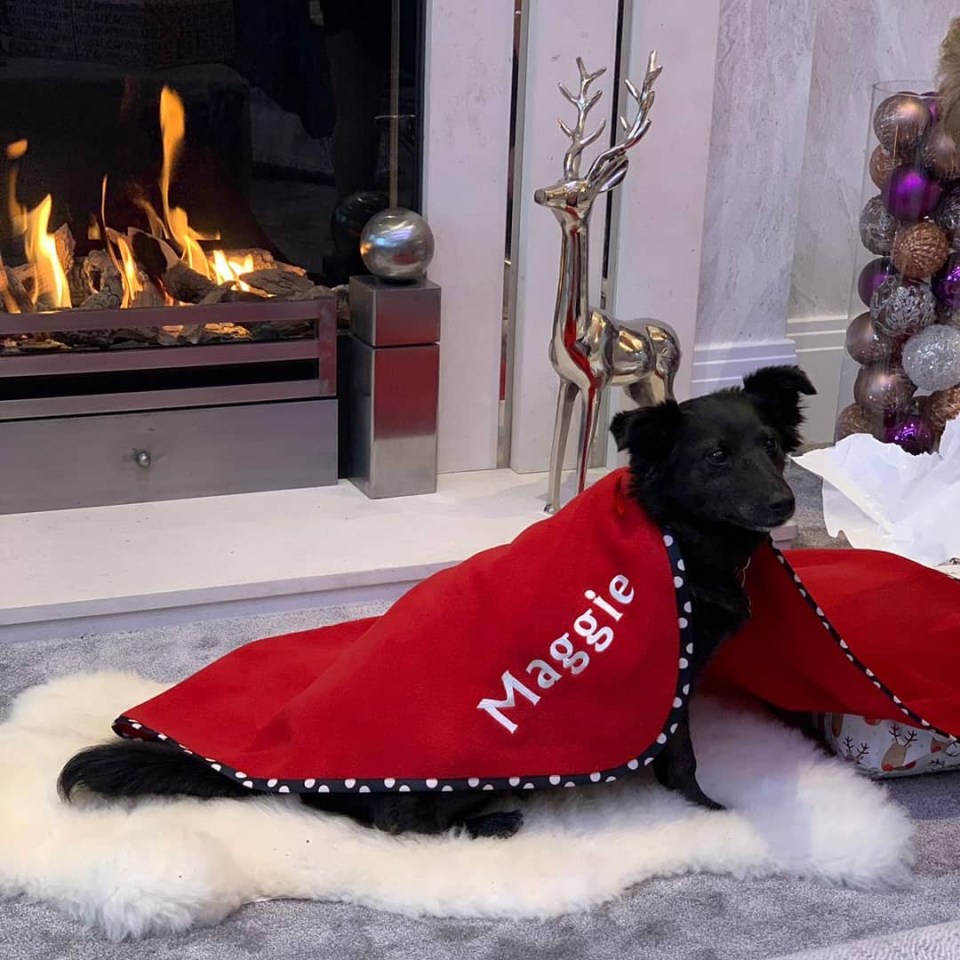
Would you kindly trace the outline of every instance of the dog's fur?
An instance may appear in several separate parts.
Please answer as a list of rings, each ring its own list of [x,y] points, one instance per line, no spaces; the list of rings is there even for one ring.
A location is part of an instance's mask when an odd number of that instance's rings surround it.
[[[630,452],[631,492],[656,523],[676,536],[685,564],[694,611],[695,651],[693,658],[694,684],[721,643],[741,627],[751,612],[740,580],[749,558],[773,528],[788,520],[794,511],[794,497],[783,477],[786,455],[800,447],[801,396],[816,393],[807,377],[797,367],[768,367],[747,376],[742,389],[731,389],[678,404],[673,401],[616,415],[610,427],[619,448]],[[248,797],[252,792],[215,772],[194,757],[159,743],[119,741],[89,748],[75,755],[63,768],[57,787],[67,801],[78,786],[111,798],[158,794],[209,797]],[[303,801],[329,812],[347,815],[363,824],[396,833],[407,831],[437,833],[459,825],[475,836],[510,836],[521,826],[522,812],[484,812],[494,797],[488,794],[311,795]],[[693,802],[712,809],[721,808],[700,789],[686,715],[653,764],[658,781]]]

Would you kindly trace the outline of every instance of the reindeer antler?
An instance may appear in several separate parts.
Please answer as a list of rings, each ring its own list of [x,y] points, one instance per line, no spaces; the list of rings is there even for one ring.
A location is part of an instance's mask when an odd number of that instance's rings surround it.
[[[637,104],[637,113],[632,123],[628,122],[624,115],[619,118],[625,133],[624,140],[600,154],[593,162],[587,175],[587,179],[591,180],[600,175],[604,168],[616,167],[624,161],[626,152],[642,139],[650,126],[650,114],[655,98],[653,86],[663,67],[658,64],[656,51],[651,51],[646,72],[642,86],[639,90],[629,79],[625,79],[624,83],[630,96]]]
[[[597,92],[588,98],[590,85],[607,71],[604,67],[591,74],[587,71],[582,58],[577,57],[576,61],[580,77],[579,93],[575,98],[562,83],[558,84],[560,91],[567,100],[577,108],[577,122],[572,130],[562,119],[557,119],[561,130],[573,141],[564,156],[564,177],[569,180],[579,176],[580,158],[584,148],[595,142],[600,136],[605,128],[606,122],[602,121],[599,127],[589,136],[584,136],[585,122],[589,112],[601,98],[602,91]]]

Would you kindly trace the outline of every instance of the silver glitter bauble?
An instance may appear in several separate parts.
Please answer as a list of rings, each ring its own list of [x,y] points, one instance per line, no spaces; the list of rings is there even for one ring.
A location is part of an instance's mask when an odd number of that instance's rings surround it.
[[[946,195],[933,215],[934,222],[945,231],[954,249],[960,249],[960,190],[954,190]]]
[[[939,391],[960,385],[960,329],[936,324],[916,334],[908,340],[904,347],[902,361],[904,370],[914,384],[922,390]]]
[[[870,310],[876,326],[881,333],[893,339],[903,339],[918,332],[934,322],[936,314],[936,301],[928,286],[920,283],[905,283],[896,277],[889,277],[871,297]]]
[[[864,247],[874,254],[881,256],[888,256],[891,252],[893,240],[898,226],[896,219],[888,212],[881,196],[877,195],[869,200],[864,207],[859,220],[860,237]]]
[[[376,214],[368,221],[361,234],[360,251],[364,263],[373,275],[385,280],[400,281],[416,280],[423,276],[434,255],[434,238],[428,223],[415,212],[400,208],[389,208]]]

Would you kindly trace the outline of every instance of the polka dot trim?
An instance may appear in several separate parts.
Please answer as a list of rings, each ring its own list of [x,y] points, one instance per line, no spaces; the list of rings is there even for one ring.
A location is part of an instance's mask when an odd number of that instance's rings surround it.
[[[692,657],[694,650],[693,613],[687,584],[685,566],[674,536],[667,532],[663,536],[674,585],[678,631],[678,675],[670,711],[658,736],[644,751],[617,767],[577,774],[567,773],[538,776],[495,778],[470,777],[459,779],[430,778],[401,780],[391,777],[372,779],[339,779],[312,777],[302,780],[250,777],[212,757],[204,761],[217,772],[241,782],[244,787],[261,792],[282,794],[423,792],[439,789],[443,792],[484,790],[535,789],[556,786],[562,781],[564,787],[610,782],[650,764],[677,728],[691,690]],[[125,715],[115,721],[113,729],[119,736],[134,739],[161,739],[188,754],[193,753],[187,747]]]
[[[782,552],[771,545],[779,562],[791,576],[800,594],[850,662],[872,682],[900,711],[914,725],[928,729],[938,736],[951,740],[956,740],[957,736],[935,727],[927,720],[911,709],[904,705],[902,700],[869,668],[851,651],[849,646],[827,617],[824,611],[817,603],[803,584],[801,579],[791,566]]]

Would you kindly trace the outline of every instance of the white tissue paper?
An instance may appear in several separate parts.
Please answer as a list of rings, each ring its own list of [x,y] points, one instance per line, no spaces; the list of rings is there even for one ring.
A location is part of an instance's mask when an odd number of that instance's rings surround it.
[[[842,531],[852,547],[888,551],[958,576],[960,571],[960,477],[960,418],[947,423],[938,453],[911,455],[895,444],[885,444],[866,434],[852,434],[829,448],[812,451],[793,459],[799,466],[823,478],[823,511],[827,532],[834,538]]]

